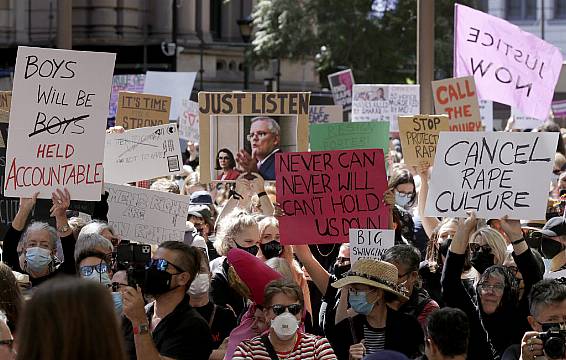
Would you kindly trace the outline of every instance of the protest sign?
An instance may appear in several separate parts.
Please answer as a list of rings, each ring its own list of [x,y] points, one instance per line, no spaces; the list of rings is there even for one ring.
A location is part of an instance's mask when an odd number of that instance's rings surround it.
[[[11,101],[12,95],[11,91],[0,91],[0,110],[3,110],[9,112],[10,110]]]
[[[349,111],[352,107],[352,90],[354,82],[352,71],[349,69],[345,70],[328,75],[328,79],[331,89],[335,105],[336,104],[342,106],[344,111]]]
[[[420,165],[424,164],[432,166],[434,159],[440,131],[449,131],[449,120],[447,115],[416,115],[407,117],[403,116],[399,117],[400,138],[403,151],[404,164],[409,165]]]
[[[108,117],[112,118],[116,117],[118,100],[119,92],[124,91],[136,92],[140,93],[144,91],[145,74],[123,74],[121,75],[114,75],[112,79],[112,85],[110,98],[109,105],[109,113]]]
[[[349,232],[350,252],[350,260],[352,265],[360,259],[381,260],[384,253],[389,249],[394,246],[395,234],[395,230],[371,229],[354,229],[350,228]]]
[[[280,129],[278,146],[281,152],[308,151],[308,118],[310,92],[272,93],[260,92],[256,93],[246,92],[199,92],[199,125],[200,143],[199,154],[200,179],[203,184],[217,178],[214,172],[214,165],[218,151],[223,148],[230,150],[234,155],[243,149],[251,155],[251,141],[247,138],[251,130],[251,120],[258,116],[271,118],[278,124]],[[267,180],[275,180],[275,174],[274,157],[270,161],[273,172],[269,178],[260,169],[252,172],[258,172]]]
[[[129,92],[120,92],[118,100],[118,108],[116,116],[116,126],[122,126],[125,130],[166,124],[169,123],[169,113],[171,105],[171,98],[167,96],[163,96],[148,94],[144,94]]]
[[[456,3],[455,10],[454,58],[454,77],[474,76],[479,99],[491,100],[517,107],[526,115],[542,120],[546,119],[549,112],[554,92],[562,66],[563,59],[560,49],[511,23],[499,18]]]
[[[280,220],[281,244],[306,244],[343,243],[349,241],[349,229],[375,229],[386,228],[388,224],[388,207],[383,204],[383,194],[387,188],[383,150],[378,149],[319,152],[285,153],[276,155],[276,164],[277,180],[276,184],[277,198],[285,215]]]
[[[552,110],[554,117],[566,117],[566,100],[558,100],[552,102]]]
[[[475,85],[473,75],[468,77],[456,78],[432,81],[433,96],[435,106],[436,114],[447,114],[450,120],[449,123],[450,131],[482,131],[482,125]]]
[[[105,181],[116,183],[124,183],[178,174],[181,170],[182,162],[178,132],[175,124],[153,126],[130,130],[120,133],[106,134],[106,144],[104,156]]]
[[[10,114],[12,119],[19,119],[10,123],[4,191],[7,196],[29,197],[39,190],[39,198],[50,198],[54,189],[66,187],[74,200],[100,200],[103,171],[104,141],[108,101],[115,58],[115,54],[26,47],[19,46],[17,55]]]
[[[389,122],[359,122],[357,123],[316,124],[309,125],[310,141],[310,151],[346,150],[363,149],[381,149],[386,153],[389,149]]]
[[[488,100],[479,100],[479,108],[481,120],[484,127],[484,131],[493,131],[493,102]]]
[[[183,100],[187,98],[190,98],[196,77],[196,72],[165,72],[147,71],[144,88],[144,93],[147,93],[171,97],[171,102],[170,119],[176,120],[181,116]]]
[[[108,201],[109,209],[108,213],[109,223],[121,238],[140,243],[157,245],[165,241],[183,241],[190,198],[186,196],[165,192],[149,190],[136,187],[105,183],[105,189],[109,192]]]
[[[334,123],[343,122],[343,110],[341,105],[310,105],[309,108],[309,124]]]
[[[4,186],[5,178],[4,178],[6,159],[6,146],[5,146],[8,130],[8,121],[4,122],[0,122],[0,132],[3,146],[0,146],[0,184],[2,187],[0,190],[0,237],[3,237],[8,229],[8,225],[12,222],[18,211],[19,207],[19,198],[9,198],[4,196]],[[9,112],[0,111],[0,113],[5,113],[7,119]]]
[[[511,111],[511,115],[514,120],[514,124],[513,129],[535,129],[541,126],[544,122],[534,118],[525,115],[518,109],[512,106]]]
[[[452,217],[466,217],[466,211],[475,210],[479,218],[489,219],[500,218],[507,215],[512,219],[545,219],[548,192],[559,133],[491,132],[441,132],[437,148],[435,161],[426,204],[425,216]]]
[[[179,118],[179,137],[187,141],[195,143],[199,143],[199,110],[198,103],[188,99],[184,99],[183,104],[183,110],[181,115]]]
[[[419,103],[420,101],[419,97],[420,89],[419,85],[398,85],[372,84],[370,85],[354,85],[352,108],[352,122],[385,121],[390,122],[390,132],[399,132],[397,116],[408,116],[420,113]]]

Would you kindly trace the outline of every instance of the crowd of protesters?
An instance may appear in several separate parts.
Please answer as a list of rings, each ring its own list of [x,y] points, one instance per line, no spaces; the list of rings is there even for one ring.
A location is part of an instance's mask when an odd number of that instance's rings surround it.
[[[198,147],[192,144],[187,147],[183,177],[154,179],[150,189],[180,194],[190,197],[184,241],[167,241],[156,246],[128,243],[109,224],[106,192],[88,219],[69,210],[71,196],[65,188],[52,193],[51,224],[33,219],[38,196],[20,199],[19,209],[2,240],[2,262],[0,266],[0,359],[36,360],[99,359],[219,359],[345,359],[460,359],[483,360],[510,359],[566,359],[566,280],[554,275],[566,268],[566,220],[560,194],[566,179],[563,142],[559,142],[553,180],[549,186],[547,220],[478,219],[472,211],[467,218],[433,218],[424,216],[431,169],[427,167],[414,168],[403,164],[399,143],[393,140],[390,152],[389,187],[383,197],[390,210],[396,243],[378,260],[361,259],[351,265],[349,245],[285,245],[280,242],[279,216],[284,216],[277,203],[275,187],[259,174],[270,173],[274,154],[279,149],[279,127],[268,127],[264,133],[252,132],[249,137],[254,149],[262,149],[262,159],[221,149],[216,158],[217,182],[202,185],[198,175]],[[148,256],[141,265],[126,257],[140,251]]]

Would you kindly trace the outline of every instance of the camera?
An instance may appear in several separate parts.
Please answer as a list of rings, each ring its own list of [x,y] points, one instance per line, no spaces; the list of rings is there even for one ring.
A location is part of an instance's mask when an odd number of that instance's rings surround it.
[[[116,270],[126,270],[127,276],[128,286],[136,287],[138,285],[143,285],[145,274],[145,267],[151,259],[151,246],[147,244],[133,243],[127,240],[121,240],[116,249],[115,258],[115,262]]]
[[[546,357],[550,359],[559,359],[563,358],[566,352],[566,329],[563,325],[554,324],[556,325],[544,332],[539,333],[538,338],[543,341],[543,346]]]

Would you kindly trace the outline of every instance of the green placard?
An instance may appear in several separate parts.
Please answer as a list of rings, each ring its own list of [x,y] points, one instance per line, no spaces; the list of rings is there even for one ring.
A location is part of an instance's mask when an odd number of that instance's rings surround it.
[[[310,125],[310,151],[344,150],[361,149],[369,149],[378,148],[383,149],[384,153],[388,155],[389,149],[389,122],[382,121],[378,122],[365,122],[343,123],[321,124],[314,124]]]

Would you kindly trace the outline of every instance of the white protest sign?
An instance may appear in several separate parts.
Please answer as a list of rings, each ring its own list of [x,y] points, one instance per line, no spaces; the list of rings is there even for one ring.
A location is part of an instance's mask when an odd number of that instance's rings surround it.
[[[122,133],[106,134],[106,144],[104,156],[105,181],[113,183],[123,183],[149,179],[158,177],[178,174],[182,166],[182,162],[178,132],[175,124],[167,124],[158,126],[141,128],[126,131]]]
[[[199,143],[199,107],[197,102],[192,101],[188,99],[183,99],[183,107],[181,115],[179,118],[179,137],[187,141],[195,143]]]
[[[515,107],[511,107],[511,115],[514,120],[514,124],[513,129],[535,129],[541,126],[544,122],[535,118],[529,117],[523,114],[520,110]]]
[[[123,239],[148,244],[159,244],[165,241],[183,241],[190,197],[181,195],[129,186],[105,183],[105,189],[109,194],[108,200],[109,210],[108,215],[109,223]]]
[[[397,116],[410,116],[420,113],[420,85],[397,85],[379,84],[361,85],[355,84],[353,88],[352,115],[352,122],[386,121],[390,122],[390,132],[399,132]]]
[[[425,216],[454,217],[466,217],[466,211],[475,210],[479,218],[489,219],[500,218],[507,215],[512,219],[540,219],[545,217],[548,194],[558,137],[559,133],[477,132],[441,132],[436,151],[436,155],[426,205]]]
[[[177,120],[181,116],[183,100],[190,97],[196,77],[196,72],[165,72],[147,71],[144,86],[144,93],[167,96],[171,96],[171,101],[170,120]]]
[[[483,125],[485,129],[485,131],[493,131],[493,102],[488,100],[479,100],[479,105],[480,117]]]
[[[5,185],[5,197],[29,197],[39,190],[39,198],[50,198],[54,189],[66,187],[74,200],[100,200],[103,177],[104,140],[109,97],[116,54],[27,47],[19,46],[17,55],[11,105],[11,119],[19,119],[10,123],[6,158]]]
[[[381,260],[382,255],[390,248],[394,246],[395,230],[369,229],[349,229],[350,255],[350,259],[352,264],[361,259]]]

